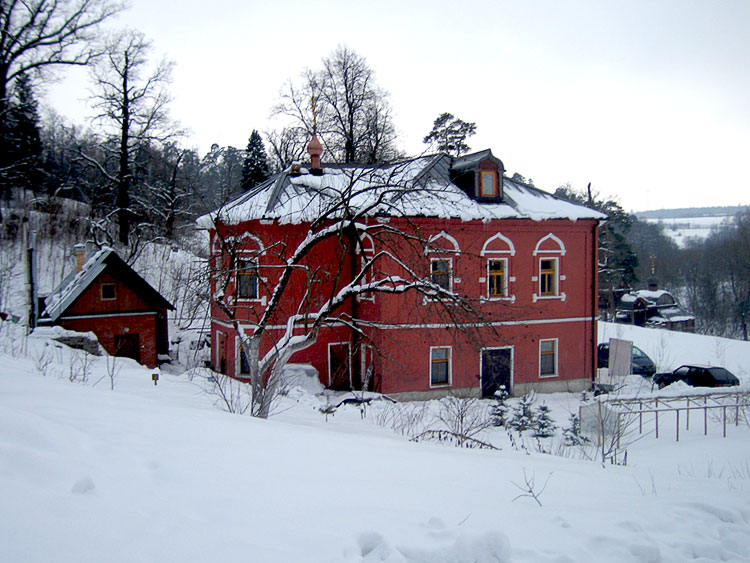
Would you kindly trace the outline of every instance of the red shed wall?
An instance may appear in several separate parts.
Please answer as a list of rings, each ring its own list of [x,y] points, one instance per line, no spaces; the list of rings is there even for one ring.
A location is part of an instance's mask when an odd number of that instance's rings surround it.
[[[140,363],[154,368],[157,364],[158,354],[167,352],[168,343],[166,321],[166,309],[162,308],[158,310],[123,281],[109,267],[97,277],[65,311],[61,318],[60,325],[67,329],[94,332],[102,345],[110,355],[117,355],[114,342],[115,334],[138,334],[140,343]],[[102,284],[115,284],[115,299],[102,299]]]

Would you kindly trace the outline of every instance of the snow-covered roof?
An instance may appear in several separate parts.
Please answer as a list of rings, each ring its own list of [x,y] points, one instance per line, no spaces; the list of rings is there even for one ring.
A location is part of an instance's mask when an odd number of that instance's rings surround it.
[[[129,270],[130,278],[137,280],[148,288],[170,310],[175,308],[123,261],[119,258],[112,248],[106,247],[93,254],[83,265],[80,271],[69,274],[44,300],[45,308],[41,317],[46,321],[55,322],[81,294],[106,268],[110,264],[117,262]]]
[[[526,219],[538,220],[555,219],[587,219],[604,220],[606,216],[596,211],[565,201],[537,188],[504,177],[504,195],[500,201],[477,201],[453,183],[447,174],[442,173],[435,164],[443,155],[430,155],[382,166],[344,165],[323,167],[322,174],[314,174],[304,166],[297,175],[286,170],[240,196],[222,208],[198,219],[198,226],[211,229],[218,214],[222,222],[232,224],[248,220],[271,219],[284,223],[304,223],[317,219],[336,202],[346,199],[348,208],[364,212],[368,216],[393,216],[457,218],[463,220]]]

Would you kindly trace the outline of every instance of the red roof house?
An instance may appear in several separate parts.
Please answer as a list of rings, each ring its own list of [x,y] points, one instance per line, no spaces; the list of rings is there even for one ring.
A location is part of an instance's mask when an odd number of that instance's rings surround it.
[[[175,310],[173,306],[128,265],[111,248],[104,248],[85,261],[83,250],[77,249],[76,271],[71,273],[53,292],[44,299],[44,309],[39,321],[39,325],[58,325],[69,330],[95,333],[100,343],[109,354],[131,358],[149,367],[156,367],[159,355],[168,354],[167,309]]]
[[[326,303],[337,302],[336,313],[290,361],[314,365],[324,386],[340,389],[368,388],[406,398],[424,398],[459,391],[490,397],[502,384],[515,395],[533,389],[544,392],[589,388],[596,369],[597,228],[603,214],[562,200],[523,181],[506,177],[503,163],[487,150],[457,158],[442,153],[379,166],[341,165],[294,165],[198,221],[210,233],[212,254],[212,361],[214,369],[238,378],[248,377],[239,331],[248,335],[264,322],[266,307],[279,301],[278,288],[282,273],[293,262],[292,285],[284,294],[260,342],[261,355],[301,335]],[[307,242],[331,228],[350,229],[349,237],[335,237],[307,247]],[[456,301],[436,299],[437,292],[454,295]],[[354,295],[363,286],[374,291]],[[409,282],[418,290],[404,291]],[[352,295],[344,300],[342,287]],[[334,213],[331,202],[339,202]]]

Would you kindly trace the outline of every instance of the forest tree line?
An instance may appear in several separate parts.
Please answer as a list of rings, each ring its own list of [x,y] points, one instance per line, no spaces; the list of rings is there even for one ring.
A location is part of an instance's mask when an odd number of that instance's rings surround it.
[[[194,229],[194,218],[214,209],[306,155],[305,148],[314,133],[324,146],[327,162],[375,164],[401,157],[389,94],[376,84],[375,74],[361,55],[342,45],[321,60],[319,68],[303,70],[298,78],[282,84],[277,104],[269,111],[284,122],[280,129],[262,133],[250,127],[247,147],[213,145],[204,155],[189,146],[183,126],[171,119],[169,112],[172,62],[155,59],[148,39],[135,29],[104,34],[100,28],[123,8],[110,0],[32,0],[23,3],[0,0],[0,137],[0,199],[3,239],[17,238],[22,214],[9,209],[56,213],[63,198],[78,201],[87,212],[85,220],[74,225],[96,244],[127,248],[149,241],[179,241]],[[653,271],[663,287],[672,290],[695,316],[698,331],[748,339],[747,318],[750,314],[750,217],[746,214],[702,241],[693,241],[680,249],[656,224],[645,222],[623,210],[616,200],[567,185],[557,189],[556,195],[602,211],[610,218],[600,228],[600,288],[642,288]],[[37,94],[54,73],[71,64],[89,69],[92,108],[96,116],[86,128],[49,109],[41,110]],[[440,115],[424,139],[430,149],[458,155],[471,150],[466,141],[477,127],[446,112]]]

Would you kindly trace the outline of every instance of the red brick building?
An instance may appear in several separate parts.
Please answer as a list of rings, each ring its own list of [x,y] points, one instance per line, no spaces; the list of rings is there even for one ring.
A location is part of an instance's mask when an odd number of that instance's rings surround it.
[[[348,194],[347,209],[363,209],[375,198],[379,200],[357,219],[359,236],[348,247],[340,238],[322,242],[307,253],[261,346],[262,352],[273,347],[287,330],[287,320],[303,310],[315,310],[344,279],[366,281],[375,275],[388,276],[382,269],[360,276],[364,263],[386,251],[395,255],[404,267],[456,295],[471,306],[474,314],[427,297],[424,292],[376,293],[351,298],[338,310],[338,322],[328,322],[312,345],[294,355],[290,361],[314,365],[324,385],[338,389],[359,388],[366,382],[374,390],[407,398],[429,397],[461,389],[488,396],[503,384],[516,395],[532,388],[541,391],[578,390],[589,387],[596,369],[597,229],[602,214],[561,200],[519,179],[505,177],[503,163],[488,150],[458,158],[441,154],[378,167],[340,165],[322,167],[296,166],[270,179],[198,222],[211,233],[213,271],[232,271],[224,286],[212,279],[212,361],[215,369],[241,379],[247,372],[234,323],[216,303],[217,296],[227,297],[243,330],[251,330],[261,318],[289,256],[311,232],[325,209],[324,201]],[[380,226],[378,238],[366,233]],[[388,236],[388,231],[398,232],[401,238]],[[227,240],[234,243],[229,257]]]
[[[109,354],[131,358],[149,367],[156,367],[159,355],[168,354],[168,339],[167,310],[175,308],[112,250],[112,249],[104,248],[85,261],[82,249],[77,251],[77,268],[53,292],[44,299],[44,310],[39,321],[39,325],[58,325],[70,330],[95,333],[100,343]]]

